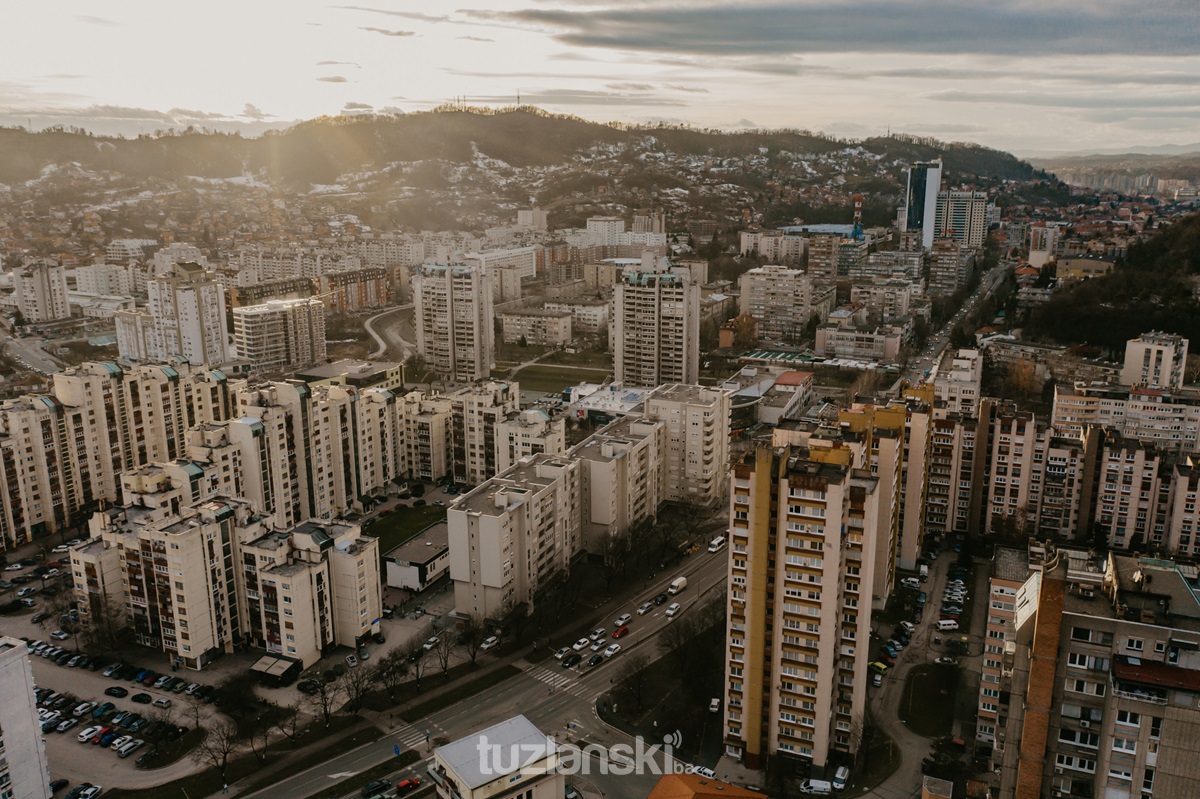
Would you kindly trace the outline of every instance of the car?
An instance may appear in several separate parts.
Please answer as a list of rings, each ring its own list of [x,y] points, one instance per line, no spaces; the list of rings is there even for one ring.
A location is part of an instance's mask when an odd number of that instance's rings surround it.
[[[488,651],[498,646],[499,642],[499,638],[493,635],[484,639],[480,645],[480,651]]]
[[[377,632],[372,635],[372,639],[375,643],[380,644],[385,644],[386,638],[382,632]]]
[[[94,701],[85,701],[76,706],[72,711],[72,715],[76,717],[81,717],[93,710],[98,704]]]
[[[189,696],[193,695],[202,687],[201,684],[194,682],[187,684],[184,689],[184,693]]]
[[[110,723],[114,726],[121,726],[126,719],[133,715],[133,711],[120,711],[113,716],[110,720]]]
[[[668,606],[665,611],[665,615],[668,617],[673,617],[680,611],[681,607],[680,603],[675,602]]]
[[[889,667],[885,664],[879,661],[875,661],[868,664],[868,669],[878,674],[883,675],[887,673]]]
[[[96,785],[92,785],[79,794],[78,799],[95,799],[100,796],[103,790],[101,786]]]
[[[55,640],[60,641],[67,640],[71,635],[61,629],[57,629],[50,633],[50,637]]]
[[[919,590],[920,584],[919,579],[910,577],[901,580],[900,584],[903,588],[907,588],[913,590]]]
[[[590,646],[592,642],[589,638],[582,638],[573,644],[571,648],[576,652],[578,652]]]
[[[18,590],[17,595],[19,597],[25,597],[29,596],[37,591],[37,588],[32,586],[27,586]]]
[[[33,608],[37,606],[36,600],[30,597],[20,598],[19,602],[23,606],[29,608]]]
[[[35,624],[39,624],[43,621],[47,620],[52,614],[48,612],[40,612],[35,614],[31,618],[31,623]],[[1,587],[7,588],[7,586],[0,586]]]
[[[619,628],[628,624],[632,619],[632,614],[626,613],[620,616],[615,620],[614,625],[615,627]]]
[[[562,668],[572,668],[581,663],[583,659],[581,654],[573,653],[563,658],[562,663]]]
[[[431,503],[433,506],[440,507],[445,507],[446,503],[444,501],[440,500],[435,500]]]
[[[4,571],[19,571],[25,568],[25,567],[22,563],[18,562],[9,565],[5,567]]]
[[[178,679],[171,687],[171,691],[176,694],[180,694],[186,691],[189,684],[185,679]]]
[[[398,795],[407,793],[415,789],[421,785],[420,779],[414,777],[402,780],[396,783],[395,790]]]
[[[554,657],[559,660],[563,659],[567,654],[571,652],[571,647],[562,647],[554,653]]]
[[[722,699],[715,697],[710,700],[709,711],[712,713],[716,713],[720,711],[721,703]]]
[[[97,729],[97,731],[90,737],[89,742],[94,745],[98,744],[105,737],[113,732],[110,726],[102,726]]]
[[[85,743],[91,740],[92,737],[104,727],[95,725],[86,728],[78,734],[77,738],[80,743]]]
[[[942,607],[941,611],[943,615],[960,615],[963,609],[960,605],[948,604]]]
[[[309,696],[317,694],[320,691],[321,683],[315,680],[305,680],[297,683],[297,690],[304,694]]]
[[[704,777],[708,779],[715,779],[716,777],[715,772],[710,768],[702,766],[693,766],[692,769],[693,773]]]
[[[117,663],[107,666],[102,672],[102,676],[108,678],[114,677],[117,672],[122,668],[122,664]]]
[[[130,712],[120,726],[124,729],[134,733],[138,732],[145,725],[143,717],[136,713]]]
[[[67,799],[79,799],[83,791],[89,789],[93,784],[86,782],[77,786],[67,795]]]
[[[958,666],[958,660],[955,658],[947,656],[937,657],[933,662],[939,665]]]
[[[165,697],[160,697],[153,700],[152,705],[156,707],[165,708],[169,708],[172,703],[172,699]]]
[[[345,662],[348,667],[353,668],[357,668],[359,665],[359,660],[357,656],[352,654],[345,657]]]
[[[63,779],[58,779],[50,782],[48,786],[52,794],[56,793],[70,785],[69,780]]]
[[[620,643],[614,643],[605,648],[603,653],[606,658],[611,658],[620,652],[622,648]]]
[[[594,630],[589,634],[589,638],[593,641],[602,640],[606,635],[606,629],[602,627]]]
[[[149,671],[145,677],[141,680],[141,684],[147,687],[154,686],[161,677],[157,672]]]
[[[430,651],[440,643],[439,637],[433,636],[426,641],[421,647],[426,651]]]
[[[123,698],[127,696],[129,692],[126,688],[117,686],[112,686],[104,690],[105,695],[118,698]]]
[[[598,665],[605,660],[603,654],[596,653],[587,662],[588,665],[593,667]]]
[[[926,592],[921,591],[917,596],[916,601],[919,608],[925,605],[928,599]]]
[[[160,690],[164,689],[169,684],[175,679],[170,675],[165,674],[160,676],[153,682],[153,687]]]
[[[614,639],[618,639],[628,634],[629,632],[629,627],[626,625],[620,625],[617,629],[613,631],[612,636]]]
[[[654,605],[659,606],[666,603],[669,598],[665,592],[654,597],[653,601]]]
[[[58,665],[64,665],[82,656],[74,655],[71,651],[61,650],[52,660]],[[76,660],[76,665],[78,665],[79,660]]]
[[[110,702],[105,702],[93,710],[91,714],[93,718],[99,719],[111,710],[115,708],[114,704]]]
[[[137,693],[130,697],[130,701],[140,704],[149,704],[153,701],[153,697],[146,693]]]
[[[55,729],[59,722],[57,718],[49,718],[44,721],[40,722],[40,729],[42,733],[48,733]]]
[[[132,740],[132,736],[128,735],[122,735],[110,741],[109,748],[114,750],[118,750],[127,743]]]
[[[418,499],[413,502],[413,507],[423,507],[427,505],[426,500],[422,499]],[[388,512],[386,511],[380,513],[385,514]]]
[[[592,642],[590,647],[591,651],[596,652],[602,650],[606,645],[606,639],[600,639]]]
[[[61,720],[55,728],[57,732],[64,733],[68,731],[79,724],[79,719],[73,718],[66,718],[68,719]]]
[[[644,615],[648,612],[653,609],[654,606],[652,602],[645,602],[638,607],[636,611],[638,615]]]
[[[882,686],[882,675],[878,673],[872,673],[871,677],[873,686],[878,687]]]
[[[381,779],[370,782],[361,789],[361,797],[371,797],[379,795],[391,788],[391,782],[386,779]]]
[[[157,758],[159,753],[157,747],[155,747],[148,750],[138,757],[134,764],[138,768],[146,768],[151,762]]]
[[[903,650],[904,646],[901,642],[894,639],[888,639],[887,644],[889,646],[893,649],[898,652]]]
[[[135,739],[128,742],[121,747],[118,752],[118,757],[122,759],[128,757],[145,745],[145,741],[141,739]]]

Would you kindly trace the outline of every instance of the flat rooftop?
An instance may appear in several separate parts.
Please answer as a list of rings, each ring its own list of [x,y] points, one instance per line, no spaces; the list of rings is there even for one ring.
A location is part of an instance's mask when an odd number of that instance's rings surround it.
[[[457,781],[472,790],[495,781],[506,774],[519,770],[524,763],[532,764],[538,760],[537,753],[542,750],[548,758],[557,751],[556,744],[522,714],[508,720],[436,749],[434,757],[457,776]],[[482,763],[481,758],[481,740],[485,738],[494,753],[497,746],[505,755],[496,759],[496,763]],[[509,752],[520,752],[522,757],[508,757]]]
[[[994,578],[1017,582],[1024,582],[1028,577],[1031,571],[1028,552],[1025,550],[1006,547],[998,547],[995,554],[992,574]]]
[[[444,519],[422,530],[410,539],[384,554],[384,558],[398,563],[411,564],[419,564],[428,562],[448,550],[448,523]]]

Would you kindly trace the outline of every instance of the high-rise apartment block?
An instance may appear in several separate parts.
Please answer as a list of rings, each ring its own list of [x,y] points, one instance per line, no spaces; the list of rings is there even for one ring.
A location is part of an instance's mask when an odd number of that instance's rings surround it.
[[[970,270],[973,266],[973,255],[964,251],[963,245],[955,239],[940,238],[930,244],[929,275],[926,292],[929,297],[949,296],[966,287]]]
[[[617,381],[636,386],[655,386],[667,383],[696,383],[699,375],[699,342],[700,286],[673,272],[668,261],[645,255],[640,268],[627,267],[614,288],[611,344],[614,354],[614,368]]]
[[[1171,390],[1077,382],[1071,387],[1056,385],[1051,424],[1065,433],[1079,437],[1087,427],[1117,430],[1124,437],[1150,443],[1164,450],[1187,454],[1197,452],[1200,447],[1200,392],[1190,387]]]
[[[3,635],[0,639],[0,695],[5,699],[0,705],[0,796],[9,799],[48,799],[51,795],[44,739],[39,728],[38,710],[34,693],[35,687],[29,659],[30,654],[25,641]]]
[[[690,385],[673,384],[662,386],[645,400],[644,413],[649,418],[663,422],[667,430],[666,451],[661,454],[666,464],[666,500],[691,503],[711,507],[724,499],[726,491],[729,445],[730,394],[723,390]]]
[[[479,265],[455,266],[424,265],[413,274],[413,285],[418,351],[430,368],[453,381],[464,382],[488,378],[495,364],[494,352],[493,301],[492,283]]]
[[[1153,389],[1178,389],[1183,387],[1188,351],[1188,340],[1178,335],[1151,332],[1128,341],[1121,377],[1121,384],[1129,386],[1143,386]]]
[[[812,280],[832,283],[838,279],[840,260],[841,244],[844,239],[840,236],[831,234],[812,235],[808,240],[807,249],[808,253],[807,274]]]
[[[922,249],[929,251],[937,234],[936,220],[938,195],[941,191],[943,168],[941,159],[928,162],[916,162],[908,168],[904,203],[900,207],[898,215],[898,229],[902,232],[920,232]]]
[[[869,281],[856,282],[852,284],[850,299],[852,303],[862,305],[867,311],[869,321],[878,324],[894,323],[909,317],[915,296],[914,289],[919,293],[919,287],[904,278],[877,277]]]
[[[476,486],[497,474],[497,447],[496,426],[520,408],[518,383],[486,380],[459,389],[446,397],[450,404],[453,448],[454,480],[467,485]]]
[[[70,316],[64,267],[60,264],[39,260],[13,270],[12,277],[16,307],[27,325],[65,319]]]
[[[946,350],[937,366],[933,378],[935,397],[939,408],[943,408],[947,411],[971,415],[976,415],[979,409],[983,369],[983,357],[980,351],[972,349]]]
[[[213,272],[196,262],[168,263],[166,271],[147,280],[148,305],[145,311],[122,311],[115,314],[119,350],[122,359],[134,361],[165,361],[180,357],[195,365],[219,365],[228,361],[228,330],[224,291]]]
[[[565,425],[566,419],[563,414],[552,415],[547,411],[539,409],[529,409],[509,413],[505,419],[495,424],[495,473],[502,473],[519,460],[539,454],[560,455],[566,451]]]
[[[247,360],[256,373],[274,373],[298,369],[324,360],[326,356],[325,319],[325,305],[317,298],[272,300],[262,304],[240,307],[233,310],[235,348],[239,359]]]
[[[987,196],[986,192],[968,191],[943,191],[938,194],[935,227],[936,236],[941,237],[953,238],[965,247],[977,249],[983,246],[988,227],[987,208]]]
[[[814,314],[823,320],[836,301],[836,287],[832,284],[818,284],[802,270],[775,265],[767,265],[750,269],[739,278],[740,293],[739,310],[754,317],[758,324],[759,337],[763,339],[788,341],[801,339]]]

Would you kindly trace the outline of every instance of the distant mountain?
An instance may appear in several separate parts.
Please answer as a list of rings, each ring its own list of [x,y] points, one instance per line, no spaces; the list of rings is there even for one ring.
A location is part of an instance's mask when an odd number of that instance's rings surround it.
[[[71,165],[84,171],[118,173],[137,178],[181,179],[188,176],[221,180],[249,175],[280,187],[333,183],[344,175],[384,170],[398,164],[435,160],[454,163],[474,163],[482,156],[519,170],[561,164],[594,148],[645,149],[647,140],[672,155],[735,158],[784,153],[819,156],[856,147],[888,163],[892,186],[898,177],[893,162],[944,157],[949,176],[1023,180],[1039,177],[1033,166],[1009,154],[972,144],[950,144],[898,136],[853,142],[800,131],[718,132],[679,127],[643,127],[597,124],[573,117],[549,115],[531,107],[503,111],[447,110],[402,115],[320,118],[255,138],[212,132],[196,132],[131,139],[100,137],[77,131],[54,130],[31,133],[21,129],[0,129],[0,183],[12,184],[35,179],[51,168]]]
[[[1143,146],[1132,146],[1121,148],[1104,148],[1088,150],[1070,151],[1041,151],[1025,153],[1024,157],[1032,162],[1043,160],[1054,160],[1068,158],[1077,158],[1093,156],[1177,155],[1200,154],[1200,141],[1192,144],[1177,145]]]

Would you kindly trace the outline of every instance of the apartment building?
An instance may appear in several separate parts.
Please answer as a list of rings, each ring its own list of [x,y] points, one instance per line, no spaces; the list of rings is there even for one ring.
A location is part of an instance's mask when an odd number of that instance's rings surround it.
[[[986,471],[986,446],[977,446],[977,439],[986,439],[986,424],[981,426],[976,418],[956,413],[936,413],[930,425],[930,446],[928,460],[925,510],[926,534],[942,540],[950,533],[966,534],[977,531],[982,507],[982,492],[971,489],[979,482],[983,482]]]
[[[696,383],[699,375],[699,342],[700,286],[670,271],[670,262],[647,255],[642,259],[641,268],[627,267],[614,287],[611,344],[614,354],[615,379],[628,385],[655,386],[667,383]]]
[[[978,350],[970,349],[948,350],[943,353],[935,369],[933,380],[935,391],[935,399],[940,407],[944,407],[946,411],[974,415],[978,414],[980,401],[983,367],[983,356]]]
[[[20,639],[0,635],[0,693],[5,700],[0,706],[0,797],[7,799],[50,799],[48,764],[43,737],[38,725],[38,711],[34,693],[35,687],[26,643]]]
[[[114,315],[121,359],[133,361],[165,361],[180,357],[195,365],[218,365],[229,361],[228,327],[224,291],[215,273],[196,262],[169,263],[165,271],[146,280],[148,303],[145,311],[121,311]]]
[[[502,473],[519,460],[538,454],[559,455],[566,451],[566,417],[561,414],[553,415],[542,409],[529,409],[509,412],[503,420],[495,423],[494,428],[496,473]]]
[[[428,395],[419,390],[410,392],[403,397],[405,430],[404,440],[408,467],[414,479],[433,481],[452,475],[453,465],[452,411],[449,400],[443,397]]]
[[[822,234],[809,237],[807,245],[808,257],[807,273],[811,280],[832,283],[837,280],[840,260],[840,245],[843,240],[841,236],[830,234]]]
[[[79,292],[85,294],[103,296],[132,297],[135,292],[131,271],[127,264],[108,264],[101,260],[93,264],[80,266],[75,269],[76,287]]]
[[[815,354],[828,358],[843,358],[856,360],[890,362],[896,360],[907,336],[907,328],[891,325],[860,325],[848,320],[830,322],[818,326],[814,348]]]
[[[913,282],[900,278],[881,277],[872,279],[868,282],[856,282],[851,285],[850,302],[863,306],[867,311],[868,319],[875,323],[892,323],[910,317],[915,288]]]
[[[1155,332],[1150,332],[1128,341],[1120,382],[1127,386],[1142,386],[1152,389],[1181,389],[1184,383],[1189,340],[1180,336]]]
[[[766,265],[749,270],[739,278],[739,312],[753,316],[757,323],[759,339],[795,341],[803,337],[813,316],[823,320],[835,304],[837,288],[832,284],[815,284],[812,278],[802,270],[775,265]]]
[[[518,383],[486,380],[458,389],[445,397],[449,401],[451,415],[453,475],[456,481],[471,486],[478,485],[497,474],[497,426],[520,408],[520,392]]]
[[[492,283],[480,265],[450,266],[425,265],[414,272],[412,284],[416,319],[417,350],[430,368],[453,381],[464,382],[488,378],[495,364],[494,350],[493,301]]]
[[[655,517],[667,494],[667,476],[665,452],[668,446],[666,423],[638,416],[626,416],[611,422],[570,450],[568,456],[579,462],[581,473],[582,546],[587,552],[608,556],[613,542],[619,539],[641,522]]]
[[[940,238],[934,241],[930,249],[929,262],[929,274],[926,292],[929,297],[949,296],[966,287],[974,261],[973,254],[955,239]]]
[[[557,744],[521,714],[467,737],[436,748],[428,772],[436,786],[438,799],[559,799],[567,790],[564,773],[558,766]]]
[[[233,310],[234,338],[237,357],[249,362],[253,371],[260,373],[272,373],[292,370],[325,360],[326,354],[325,321],[325,304],[315,297],[289,300],[274,300],[258,305],[240,307]]]
[[[1164,450],[1186,454],[1195,453],[1200,447],[1200,390],[1186,388],[1169,390],[1076,382],[1073,387],[1055,386],[1052,424],[1063,432],[1078,436],[1089,426],[1116,430],[1126,437],[1152,443]]]
[[[227,307],[234,309],[242,307],[262,304],[271,300],[305,299],[318,293],[313,278],[293,277],[260,282],[247,285],[226,286],[225,290]]]
[[[1004,737],[1000,705],[1002,687],[1012,676],[1011,669],[1016,645],[1015,638],[1016,596],[1030,575],[1030,557],[1026,550],[1007,547],[996,547],[989,570],[988,606],[983,649],[983,658],[977,710],[976,741],[991,748],[994,766],[1000,765],[996,756],[1003,752],[1003,745],[997,745],[998,736]]]
[[[503,342],[508,343],[519,343],[523,341],[528,344],[553,348],[565,346],[573,339],[572,327],[573,315],[571,311],[563,310],[529,309],[500,314]]]
[[[582,550],[579,478],[579,463],[569,458],[538,455],[520,462],[461,497],[450,506],[447,518],[450,552],[450,576],[454,583],[456,612],[482,620],[501,620],[522,605],[532,611],[539,597],[567,572],[574,556]]]
[[[358,269],[330,272],[317,276],[314,280],[317,294],[327,310],[333,313],[352,313],[360,310],[384,307],[392,303],[392,278],[390,270],[382,267],[367,267]]]
[[[1190,796],[1200,772],[1192,743],[1200,715],[1200,607],[1195,590],[1196,568],[1170,561],[1113,555],[1098,560],[1084,552],[1050,551],[1018,592],[1011,685],[999,696],[998,707],[1006,721],[1000,762],[999,797]]]
[[[825,767],[833,757],[854,756],[860,743],[861,720],[865,711],[870,637],[870,601],[862,596],[874,582],[876,532],[879,512],[878,479],[855,466],[849,446],[758,448],[735,463],[731,476],[728,643],[724,704],[725,752],[753,768],[761,768],[770,756],[794,757],[798,764]]]
[[[895,277],[910,280],[920,280],[924,261],[924,253],[917,251],[890,250],[869,253],[866,259],[847,275],[852,279],[863,279],[880,277],[885,278]]]
[[[936,225],[937,198],[940,193],[944,170],[941,158],[928,162],[916,162],[907,168],[906,188],[904,201],[898,211],[898,231],[919,234],[921,247],[926,251],[930,250],[937,230]]]
[[[11,273],[16,307],[25,324],[36,324],[70,318],[65,271],[63,265],[42,260],[37,260],[15,269]]]
[[[983,246],[988,227],[987,212],[987,192],[969,191],[943,191],[938,193],[937,202],[935,228],[937,236],[943,236],[955,239],[965,247],[977,249]]]
[[[731,397],[726,390],[689,385],[672,384],[662,386],[647,397],[644,406],[644,416],[665,423],[667,434],[666,450],[663,454],[666,465],[666,500],[712,507],[724,500],[727,488],[726,478],[729,461],[729,428]]]
[[[572,318],[572,327],[574,332],[592,334],[608,331],[611,307],[609,301],[592,298],[566,298],[558,300],[545,302],[544,310],[553,312],[570,311]]]
[[[479,266],[491,282],[493,298],[497,302],[505,302],[520,299],[522,295],[522,279],[534,279],[537,274],[537,247],[530,246],[519,248],[481,251],[464,256],[464,261],[468,264]]]
[[[758,255],[771,263],[782,264],[798,264],[802,262],[805,252],[806,239],[799,235],[792,235],[780,230],[745,230],[740,232],[740,253]]]

